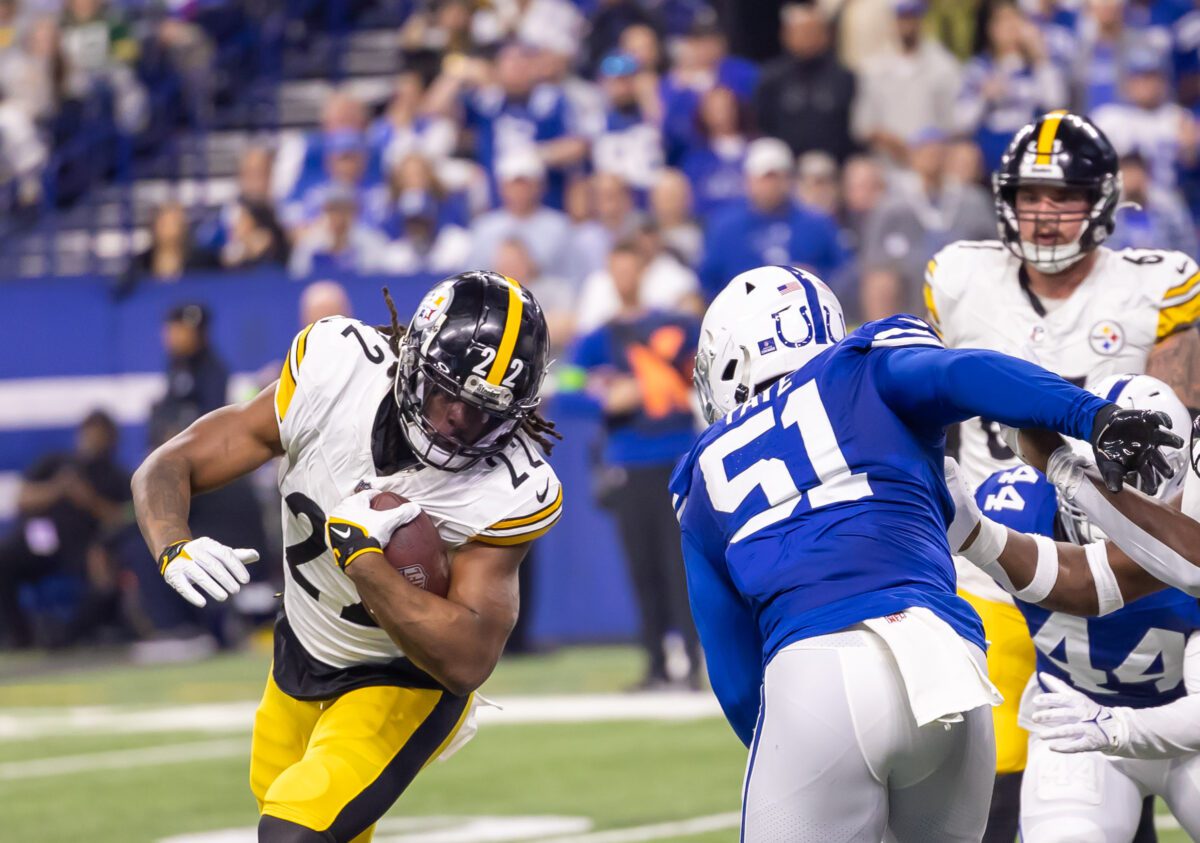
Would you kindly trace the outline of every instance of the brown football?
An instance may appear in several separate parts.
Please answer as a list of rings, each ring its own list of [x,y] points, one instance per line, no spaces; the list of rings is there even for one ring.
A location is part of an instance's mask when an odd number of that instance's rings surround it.
[[[383,550],[384,555],[390,563],[414,585],[438,596],[444,597],[448,594],[450,569],[449,556],[433,521],[424,511],[413,520],[397,529]],[[391,509],[406,503],[406,499],[394,493],[384,491],[371,500],[371,508],[378,510]]]

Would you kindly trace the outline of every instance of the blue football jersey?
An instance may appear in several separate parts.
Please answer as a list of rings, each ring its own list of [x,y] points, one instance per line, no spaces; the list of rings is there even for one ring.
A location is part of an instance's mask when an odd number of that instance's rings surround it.
[[[970,606],[956,595],[956,579],[945,533],[954,509],[943,476],[943,430],[914,431],[881,398],[871,363],[874,335],[892,329],[914,344],[941,344],[928,326],[914,318],[909,324],[887,319],[864,327],[710,427],[676,470],[671,489],[682,506],[681,529],[721,552],[739,591],[755,610],[764,644],[763,661],[792,641],[846,628],[854,623],[916,606],[928,607],[979,647],[985,646],[980,621]]]
[[[680,522],[689,596],[714,690],[733,728],[745,743],[753,736],[762,667],[783,645],[914,607],[926,607],[973,644],[984,647],[982,624],[972,608],[956,595],[956,579],[945,534],[953,505],[944,481],[945,425],[980,415],[1011,425],[1047,427],[1077,437],[1087,436],[1104,401],[1029,363],[994,352],[975,349],[945,349],[933,328],[916,317],[903,315],[867,324],[838,343],[828,310],[820,307],[815,290],[800,272],[795,275],[809,302],[796,305],[804,322],[788,326],[778,317],[757,342],[763,355],[812,343],[830,346],[711,426],[677,467],[670,484]],[[778,288],[785,297],[795,284]]]
[[[1200,627],[1200,603],[1180,590],[1168,589],[1131,602],[1115,612],[1100,618],[1083,618],[1050,611],[1021,601],[1016,602],[1027,623],[1036,648],[1037,670],[1057,676],[1097,702],[1106,706],[1153,707],[1168,703],[1186,694],[1181,677],[1186,639]],[[1021,532],[1053,536],[1058,509],[1057,492],[1041,473],[1027,465],[993,474],[978,489],[975,496],[985,516]]]

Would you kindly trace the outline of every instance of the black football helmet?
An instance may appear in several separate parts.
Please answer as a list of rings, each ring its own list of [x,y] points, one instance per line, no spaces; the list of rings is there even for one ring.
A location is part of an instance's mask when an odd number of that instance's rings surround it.
[[[416,456],[428,466],[458,472],[506,447],[522,423],[538,407],[540,389],[548,363],[549,334],[543,312],[533,296],[512,279],[490,271],[466,271],[437,283],[426,295],[417,310],[402,341],[394,386],[401,425]],[[428,402],[436,390],[485,412],[487,419],[483,434],[470,443],[439,431],[427,414]]]
[[[1011,141],[993,178],[994,195],[1000,238],[1010,252],[1044,272],[1055,273],[1065,270],[1097,247],[1112,233],[1121,190],[1118,156],[1106,136],[1088,118],[1060,110],[1045,114],[1019,131]],[[1087,194],[1090,203],[1076,242],[1049,246],[1023,241],[1020,234],[1016,206],[1016,196],[1019,186],[1042,185],[1083,189]]]

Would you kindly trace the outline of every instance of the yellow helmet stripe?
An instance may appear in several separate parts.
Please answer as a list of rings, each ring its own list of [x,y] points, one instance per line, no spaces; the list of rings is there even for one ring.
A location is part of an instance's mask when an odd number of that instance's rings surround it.
[[[489,384],[500,385],[509,367],[518,336],[523,309],[523,302],[520,295],[520,285],[511,277],[503,276],[509,287],[508,306],[504,330],[493,365],[486,379]]]
[[[1053,144],[1063,117],[1068,113],[1065,108],[1047,113],[1044,118],[1038,136],[1036,150],[1036,165],[1047,165],[1051,163],[1051,154],[1053,150]]]

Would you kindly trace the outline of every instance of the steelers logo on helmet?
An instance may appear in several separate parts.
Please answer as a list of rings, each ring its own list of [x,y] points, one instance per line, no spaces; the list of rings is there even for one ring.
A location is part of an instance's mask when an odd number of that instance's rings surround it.
[[[453,284],[452,279],[447,279],[434,286],[423,298],[414,314],[413,325],[414,329],[423,330],[434,324],[449,306],[453,295]]]
[[[1112,233],[1121,189],[1117,154],[1101,130],[1085,117],[1061,110],[1047,113],[1018,132],[1011,141],[993,178],[994,197],[1000,238],[1010,252],[1043,272],[1058,273],[1075,264],[1102,243]],[[1021,189],[1032,187],[1060,188],[1081,194],[1087,200],[1083,211],[1062,211],[1046,210],[1018,212],[1018,194]],[[1057,231],[1078,226],[1078,232],[1072,237],[1060,238]],[[1028,230],[1054,232],[1030,237]],[[1026,224],[1026,236],[1022,235],[1022,223]]]
[[[468,271],[437,284],[421,303],[403,340],[394,388],[402,427],[412,449],[423,463],[443,470],[460,471],[505,448],[540,401],[539,395],[548,362],[548,335],[544,315],[534,297],[512,278],[486,271]]]

